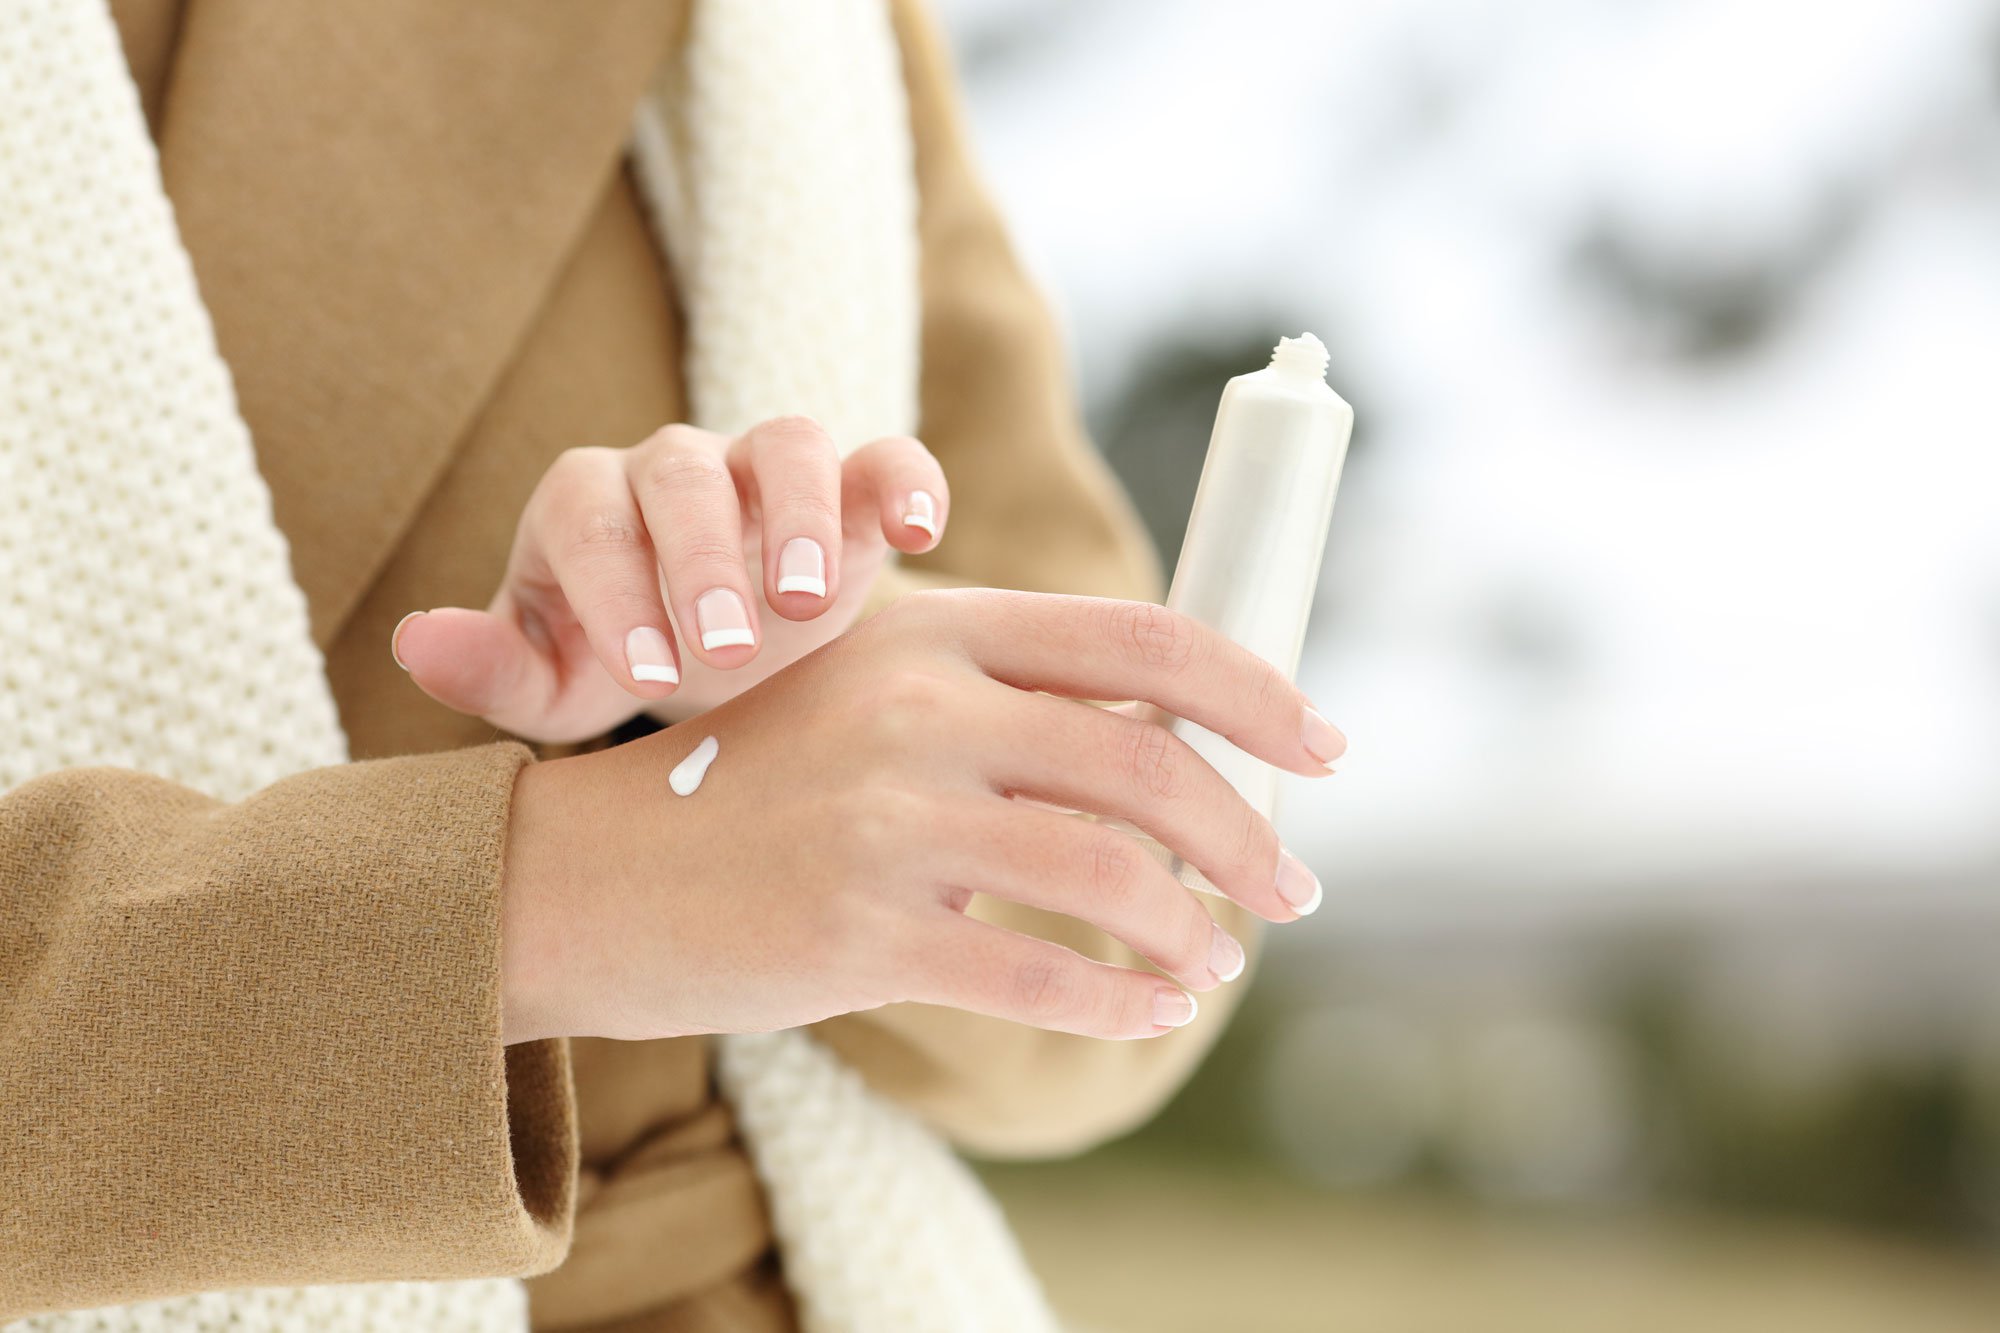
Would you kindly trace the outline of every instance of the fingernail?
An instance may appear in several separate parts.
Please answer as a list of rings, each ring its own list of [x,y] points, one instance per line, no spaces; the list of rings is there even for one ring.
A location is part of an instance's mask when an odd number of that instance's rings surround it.
[[[1153,1010],[1153,1021],[1156,1026],[1172,1028],[1184,1027],[1194,1019],[1197,1011],[1197,1004],[1193,996],[1173,987],[1161,987],[1156,992]]]
[[[716,588],[702,595],[696,602],[696,615],[704,650],[712,651],[727,647],[755,645],[755,638],[750,628],[747,610],[742,598],[735,591],[725,588]]]
[[[905,506],[903,521],[908,526],[918,528],[934,538],[937,534],[936,519],[936,507],[934,497],[926,491],[918,490],[910,493]]]
[[[630,674],[635,681],[658,682],[677,684],[681,678],[673,663],[668,641],[660,630],[649,626],[640,626],[632,629],[627,635],[625,649]]]
[[[1302,740],[1304,747],[1315,759],[1331,770],[1333,762],[1344,754],[1347,748],[1347,740],[1343,734],[1314,709],[1309,706],[1304,709],[1302,728]]]
[[[398,642],[402,631],[411,621],[423,615],[424,611],[419,610],[410,612],[400,619],[392,630],[391,641],[391,647],[392,659],[396,662],[397,666],[407,672],[409,668],[400,656],[398,649]]]
[[[820,544],[810,538],[798,537],[786,542],[779,553],[777,589],[778,593],[803,592],[823,599],[827,594],[825,575],[825,554]]]
[[[1323,892],[1319,880],[1305,864],[1288,851],[1281,850],[1276,877],[1276,888],[1279,895],[1300,916],[1311,915],[1321,903]]]
[[[1219,923],[1214,925],[1208,965],[1212,973],[1222,982],[1233,981],[1242,974],[1246,963],[1246,955],[1242,944],[1222,928]]]

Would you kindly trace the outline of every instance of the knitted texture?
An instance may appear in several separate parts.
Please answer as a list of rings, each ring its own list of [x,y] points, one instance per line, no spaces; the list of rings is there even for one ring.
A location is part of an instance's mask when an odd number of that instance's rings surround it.
[[[997,1205],[966,1166],[922,1122],[871,1092],[859,1076],[823,1046],[794,1031],[729,1037],[718,1063],[718,1075],[768,1193],[786,1271],[807,1333],[1053,1333],[1056,1325]]]
[[[223,1333],[482,1333],[527,1329],[527,1302],[521,1284],[509,1280],[450,1283],[407,1283],[244,1290],[37,1317],[0,1326],[0,1333]]]
[[[256,459],[160,181],[158,164],[105,0],[10,0],[0,41],[0,463],[0,790],[59,767],[105,764],[144,770],[232,800],[305,768],[344,762],[346,746]],[[641,115],[634,148],[673,250],[690,315],[689,388],[702,423],[731,431],[777,412],[815,412],[846,447],[914,427],[917,344],[915,197],[907,114],[892,32],[880,0],[773,0],[773,7],[703,3],[693,13],[689,65],[664,80],[673,103]],[[788,1277],[810,1333],[1037,1333],[1054,1325],[997,1209],[949,1148],[802,1033],[725,1039],[719,1071],[770,1199]],[[495,1333],[527,1327],[521,1285],[492,1280],[237,1291],[13,1321],[1,1333],[220,1331],[235,1333]]]
[[[665,64],[635,122],[634,157],[692,329],[684,369],[692,417],[706,428],[734,435],[771,416],[805,412],[817,417],[844,452],[882,435],[913,433],[917,419],[920,319],[916,190],[908,106],[897,45],[884,0],[758,0],[756,4],[699,3],[692,11],[682,60]]]
[[[49,770],[94,763],[139,768],[233,800],[296,771],[345,760],[345,742],[281,537],[160,180],[157,159],[113,25],[101,0],[10,0],[0,34],[0,425],[0,787]]]
[[[0,790],[65,766],[110,765],[143,770],[230,801],[297,771],[346,761],[346,744],[282,538],[161,181],[157,159],[105,0],[11,0],[0,33],[0,423]],[[292,1333],[420,1329],[491,1333],[527,1328],[525,1293],[517,1281],[485,1280],[240,1291],[11,1321],[3,1333],[163,1330]]]

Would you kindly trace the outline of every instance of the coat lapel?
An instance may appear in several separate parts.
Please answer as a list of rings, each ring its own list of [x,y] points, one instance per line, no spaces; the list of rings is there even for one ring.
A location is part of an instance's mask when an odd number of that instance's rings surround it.
[[[376,574],[498,380],[619,162],[640,93],[673,39],[682,6],[657,0],[595,0],[589,4],[491,0],[476,6],[445,0],[187,0],[158,121],[162,171],[245,415],[323,647]]]

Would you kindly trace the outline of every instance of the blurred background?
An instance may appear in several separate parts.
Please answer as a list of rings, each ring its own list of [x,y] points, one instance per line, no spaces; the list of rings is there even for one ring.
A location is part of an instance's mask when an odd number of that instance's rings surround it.
[[[1314,330],[1333,350],[1332,382],[1359,414],[1301,681],[1354,742],[1337,778],[1290,786],[1280,826],[1329,887],[1320,915],[1274,940],[1242,1018],[1187,1093],[1153,1126],[1078,1163],[989,1170],[1060,1306],[1089,1329],[2000,1330],[2000,346],[2000,4],[1992,0],[1234,0],[943,0],[989,180],[1068,327],[1091,425],[1172,563],[1223,380],[1263,364],[1278,334]]]

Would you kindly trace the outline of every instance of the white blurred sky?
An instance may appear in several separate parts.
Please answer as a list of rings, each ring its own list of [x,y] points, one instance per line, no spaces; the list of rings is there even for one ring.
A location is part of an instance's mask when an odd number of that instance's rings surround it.
[[[1342,493],[1304,683],[1356,742],[1341,777],[1288,789],[1286,836],[1323,871],[1337,910],[1393,916],[1461,902],[1769,903],[1851,882],[1861,899],[1999,904],[2000,751],[2000,3],[1990,0],[1745,3],[1741,0],[1375,0],[1370,3],[942,0],[940,12],[967,54],[970,107],[986,170],[1025,251],[1066,315],[1087,397],[1115,395],[1146,348],[1208,319],[1232,328],[1268,310],[1313,312],[1376,415]],[[1668,271],[1754,271],[1810,249],[1840,197],[1860,201],[1842,241],[1769,340],[1740,361],[1692,366],[1653,353],[1657,335],[1576,280],[1570,242],[1596,224]],[[1493,650],[1495,625],[1523,610],[1557,646],[1553,666],[1514,665]]]

